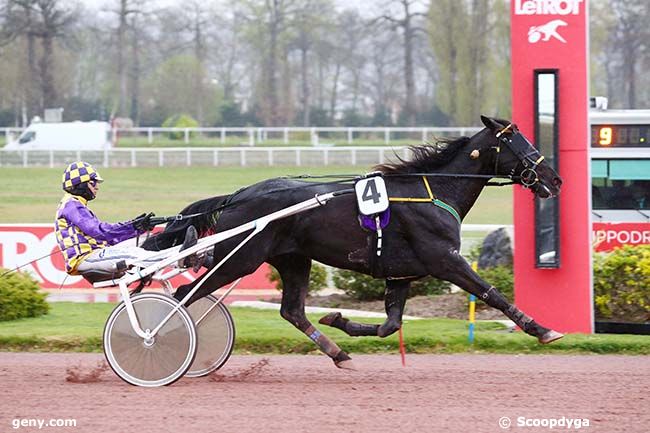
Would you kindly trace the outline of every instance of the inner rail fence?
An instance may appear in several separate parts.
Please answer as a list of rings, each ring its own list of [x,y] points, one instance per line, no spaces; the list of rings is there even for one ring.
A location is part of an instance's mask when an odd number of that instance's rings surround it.
[[[74,160],[82,160],[97,166],[108,167],[159,167],[230,166],[250,167],[271,166],[359,166],[369,167],[387,162],[398,162],[397,157],[407,158],[411,155],[408,147],[387,147],[367,146],[365,147],[229,147],[197,148],[193,147],[177,148],[115,148],[104,150],[11,150],[0,148],[0,166],[11,167],[58,167],[65,166]]]
[[[397,145],[420,144],[436,137],[462,136],[474,134],[482,128],[476,127],[207,127],[185,128],[143,127],[117,128],[112,130],[112,141],[118,147],[162,146],[167,147],[188,146],[201,147],[224,146],[330,146]],[[20,128],[0,128],[0,141],[10,142],[16,139],[24,129]]]

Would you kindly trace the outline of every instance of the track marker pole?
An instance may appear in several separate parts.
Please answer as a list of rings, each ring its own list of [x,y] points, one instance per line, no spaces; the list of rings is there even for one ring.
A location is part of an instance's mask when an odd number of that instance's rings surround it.
[[[474,343],[475,319],[475,314],[476,296],[470,293],[469,298],[469,323],[468,340],[470,344]],[[475,273],[478,269],[478,265],[476,261],[474,261],[471,266]]]

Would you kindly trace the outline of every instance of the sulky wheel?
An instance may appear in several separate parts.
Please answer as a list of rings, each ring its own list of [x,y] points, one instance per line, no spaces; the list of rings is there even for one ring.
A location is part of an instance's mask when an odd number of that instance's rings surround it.
[[[192,363],[196,354],[197,338],[194,323],[185,307],[180,307],[149,342],[137,335],[133,329],[129,319],[125,303],[121,302],[113,311],[107,320],[104,330],[104,352],[109,365],[120,378],[133,385],[152,387],[171,384],[184,375]],[[131,299],[141,329],[145,331],[148,329],[153,331],[174,308],[178,303],[175,299],[161,294],[147,293],[134,295]]]
[[[233,350],[235,338],[235,329],[232,317],[226,306],[221,303],[217,304],[217,299],[211,295],[209,295],[191,304],[187,309],[195,323],[198,339],[198,344],[196,358],[186,374],[189,377],[199,377],[204,376],[220,368],[229,358]],[[213,307],[207,315],[204,313]]]

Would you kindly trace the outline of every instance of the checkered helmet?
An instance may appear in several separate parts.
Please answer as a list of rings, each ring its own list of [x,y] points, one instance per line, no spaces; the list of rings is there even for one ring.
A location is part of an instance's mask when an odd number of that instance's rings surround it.
[[[81,161],[77,161],[72,163],[67,167],[62,176],[62,187],[64,191],[68,192],[81,184],[93,180],[97,182],[103,182],[103,180],[97,171],[89,164]]]

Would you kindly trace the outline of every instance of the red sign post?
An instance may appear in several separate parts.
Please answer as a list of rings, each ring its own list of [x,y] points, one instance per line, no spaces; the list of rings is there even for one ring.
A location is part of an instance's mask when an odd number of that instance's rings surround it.
[[[515,301],[518,307],[544,325],[562,332],[580,332],[591,333],[593,329],[593,313],[591,271],[591,215],[588,141],[588,0],[512,0],[511,5],[512,86],[513,119],[526,136],[534,137],[534,70],[553,69],[558,71],[558,152],[555,156],[564,182],[559,200],[559,223],[560,267],[556,269],[536,269],[535,244],[535,220],[534,201],[529,191],[516,186],[514,196],[515,248]]]

